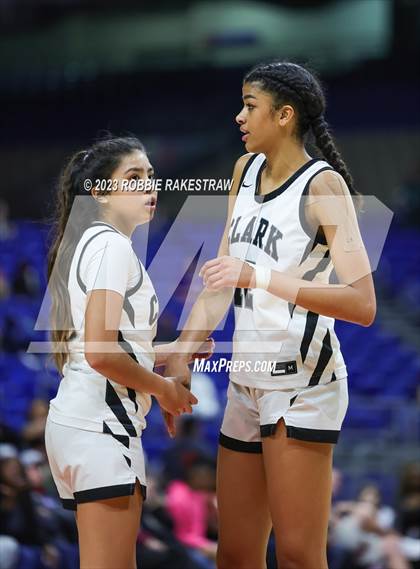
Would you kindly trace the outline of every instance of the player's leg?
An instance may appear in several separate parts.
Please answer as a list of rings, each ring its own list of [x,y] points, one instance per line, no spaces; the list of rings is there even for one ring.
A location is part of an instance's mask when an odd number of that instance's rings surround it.
[[[267,545],[272,525],[269,511],[263,461],[261,454],[240,452],[220,446],[218,456],[217,481],[217,491],[219,526],[219,537],[217,559],[217,569],[264,569],[266,565],[266,555]]]
[[[263,454],[267,480],[268,497],[276,541],[276,553],[279,565],[283,569],[327,569],[326,547],[328,523],[331,501],[331,489],[333,445],[329,443],[309,442],[287,438],[284,421],[280,420],[274,435],[263,438]]]
[[[80,569],[136,569],[136,540],[140,525],[141,509],[143,500],[140,486],[137,480],[134,495],[108,499],[79,504],[77,510],[77,521],[79,537],[80,559]]]
[[[228,400],[221,429],[217,474],[217,490],[219,521],[218,569],[263,569],[266,565],[265,559],[268,539],[272,527],[268,505],[258,413],[255,398],[255,390],[230,382],[227,393]]]

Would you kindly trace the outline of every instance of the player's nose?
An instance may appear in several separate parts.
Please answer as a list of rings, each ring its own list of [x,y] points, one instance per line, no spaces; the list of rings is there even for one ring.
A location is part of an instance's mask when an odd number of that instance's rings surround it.
[[[242,125],[243,124],[245,119],[244,118],[242,112],[243,114],[243,109],[241,112],[237,114],[235,118],[235,122],[240,125]]]

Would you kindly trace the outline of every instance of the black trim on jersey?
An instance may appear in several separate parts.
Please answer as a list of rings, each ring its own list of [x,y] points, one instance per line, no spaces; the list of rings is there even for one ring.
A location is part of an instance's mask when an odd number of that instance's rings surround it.
[[[262,172],[266,165],[266,158],[261,165],[258,171],[255,184],[255,191],[254,198],[257,203],[267,202],[275,198],[286,190],[290,185],[296,181],[298,177],[302,174],[311,166],[315,163],[321,161],[318,157],[310,160],[304,164],[282,184],[274,190],[266,194],[262,195],[260,193],[260,181]]]
[[[131,467],[131,465],[132,463],[130,458],[125,455],[123,455],[129,467]]]
[[[136,398],[136,391],[132,388],[127,387],[128,396],[129,398],[133,403],[135,408],[135,412],[137,413],[139,407]]]
[[[330,382],[331,381],[332,382],[337,380],[335,379],[337,379],[335,374],[333,371],[331,378]]]
[[[132,422],[127,413],[127,412],[114,388],[108,379],[106,381],[106,390],[105,401],[112,411],[118,420],[130,436],[134,437],[138,436],[136,430]]]
[[[143,270],[139,261],[138,264],[140,271],[140,276],[139,280],[132,288],[127,290],[124,297],[123,308],[127,315],[132,326],[135,327],[135,313],[132,305],[128,299],[139,290],[143,283],[144,278]]]
[[[298,395],[298,394],[296,395],[290,399],[290,406],[292,406],[296,399]]]
[[[125,235],[112,225],[108,223],[101,221],[96,221],[91,223],[91,226],[105,226],[110,228],[119,233],[123,236],[127,237]]]
[[[288,302],[288,307],[291,319],[293,316],[293,314],[296,307],[296,304],[291,304],[293,303]]]
[[[127,354],[138,363],[138,359],[132,350],[131,346],[124,338],[120,329],[118,332],[118,343]],[[136,391],[132,388],[127,387],[127,391],[129,399],[134,403],[135,409],[136,414],[138,410],[138,404],[136,398]]]
[[[129,436],[116,434],[112,432],[112,431],[105,421],[103,421],[103,431],[101,431],[105,434],[109,434],[119,442],[123,444],[128,450],[130,446],[130,440]]]
[[[137,358],[133,351],[131,346],[127,340],[125,340],[125,339],[121,331],[122,330],[118,330],[118,343],[123,350],[133,359],[138,363],[139,363]]]
[[[322,272],[327,268],[331,261],[330,256],[330,252],[328,248],[325,252],[323,257],[313,269],[311,269],[305,273],[302,277],[303,280],[312,281],[318,273]]]
[[[310,240],[307,245],[303,254],[302,257],[301,261],[299,262],[299,266],[308,258],[310,254],[315,248],[317,244],[315,241]]]
[[[223,447],[234,451],[247,453],[260,454],[262,453],[262,442],[248,442],[229,437],[220,432],[219,437],[219,444]]]
[[[75,499],[66,499],[60,498],[60,500],[64,509],[73,511],[77,511],[77,503]]]
[[[320,353],[319,358],[313,373],[310,379],[308,386],[314,386],[318,384],[323,373],[327,365],[333,354],[333,350],[331,344],[331,340],[330,333],[329,329],[328,329],[323,339],[322,347]]]
[[[258,153],[254,153],[249,159],[245,165],[243,170],[241,176],[238,187],[238,195],[241,188],[246,175],[250,167],[258,155]]]
[[[332,443],[334,444],[338,442],[340,431],[319,429],[312,429],[287,425],[286,423],[286,432],[287,438],[291,438],[303,441],[310,442]],[[263,438],[274,435],[276,431],[278,423],[277,422],[272,424],[268,424],[260,426],[261,437]]]
[[[128,483],[126,484],[122,484],[110,486],[100,487],[92,489],[74,492],[75,499],[78,504],[99,500],[133,495],[135,491],[135,487],[136,483]],[[143,500],[146,500],[146,488],[144,485],[140,484]]]
[[[88,240],[83,247],[83,248],[80,254],[77,266],[76,275],[77,281],[83,293],[86,294],[87,290],[85,285],[82,280],[80,275],[80,271],[81,261],[84,253],[87,247],[92,240],[98,236],[106,232],[112,232],[117,233],[119,232],[114,229],[107,229],[97,233],[88,239]],[[107,225],[105,224],[100,224],[103,225]]]
[[[319,318],[319,314],[309,311],[308,312],[306,318],[305,329],[303,337],[301,344],[300,351],[302,359],[302,363],[304,363],[308,352],[309,346],[313,338],[318,320]]]
[[[310,237],[311,241],[313,240],[314,246],[318,243],[325,246],[328,245],[323,231],[319,226],[315,238],[313,234],[313,230],[306,218],[304,210],[304,201],[303,196],[308,195],[309,193],[309,187],[312,180],[320,173],[328,170],[333,171],[335,170],[330,166],[325,166],[312,175],[307,182],[303,191],[299,206],[299,217],[301,225],[306,234]]]

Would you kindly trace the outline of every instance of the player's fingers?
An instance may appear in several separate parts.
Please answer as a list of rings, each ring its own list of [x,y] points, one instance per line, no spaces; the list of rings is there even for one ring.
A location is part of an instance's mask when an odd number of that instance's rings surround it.
[[[199,276],[202,276],[205,271],[210,268],[220,263],[220,259],[218,258],[214,258],[214,259],[207,261],[202,267],[199,273]]]
[[[218,281],[219,280],[224,277],[224,272],[220,270],[217,271],[207,278],[204,278],[204,283],[206,286],[208,285],[212,286],[214,282]]]
[[[194,405],[198,403],[198,399],[190,392],[189,397],[189,403],[192,405]]]
[[[173,415],[167,412],[164,412],[164,418],[168,434],[172,438],[174,437],[176,433],[176,429],[175,420]]]
[[[213,283],[210,284],[210,283],[206,285],[206,288],[212,291],[217,291],[227,286],[231,286],[227,283],[226,284],[224,277],[223,277]]]

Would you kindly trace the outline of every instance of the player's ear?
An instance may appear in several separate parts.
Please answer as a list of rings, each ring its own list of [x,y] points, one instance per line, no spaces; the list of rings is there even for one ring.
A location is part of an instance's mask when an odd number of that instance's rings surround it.
[[[287,125],[292,119],[295,115],[295,113],[294,108],[290,105],[284,105],[279,109],[278,114],[279,125],[283,127]]]
[[[109,199],[105,196],[100,194],[96,186],[93,189],[92,187],[91,194],[92,196],[97,202],[102,203],[108,203]]]

